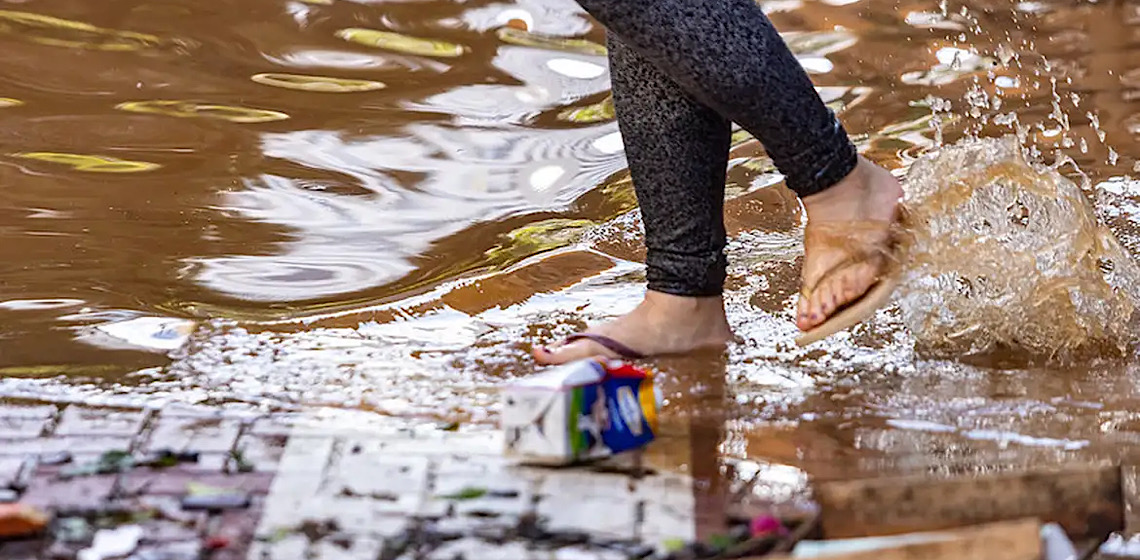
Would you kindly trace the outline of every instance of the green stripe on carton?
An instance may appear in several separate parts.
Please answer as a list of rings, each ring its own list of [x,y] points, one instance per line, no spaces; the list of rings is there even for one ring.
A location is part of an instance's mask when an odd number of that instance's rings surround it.
[[[576,456],[582,451],[585,446],[584,438],[578,425],[579,418],[583,403],[583,391],[581,387],[572,389],[571,394],[571,401],[569,409],[568,427],[570,438],[570,445],[572,454]]]

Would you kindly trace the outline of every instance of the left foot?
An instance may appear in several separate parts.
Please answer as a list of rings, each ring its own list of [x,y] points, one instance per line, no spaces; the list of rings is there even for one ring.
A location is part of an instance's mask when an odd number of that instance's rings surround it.
[[[641,304],[628,314],[590,329],[588,333],[606,337],[646,357],[687,353],[700,349],[722,347],[733,338],[727,321],[722,297],[684,297],[649,290]],[[620,357],[594,340],[582,339],[548,348],[536,348],[533,353],[537,362],[544,365],[559,364],[581,359]]]

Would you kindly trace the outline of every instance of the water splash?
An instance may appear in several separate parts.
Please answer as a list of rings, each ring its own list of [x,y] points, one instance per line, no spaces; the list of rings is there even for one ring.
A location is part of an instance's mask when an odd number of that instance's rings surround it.
[[[1035,358],[1054,358],[1125,353],[1134,339],[1132,321],[1140,296],[1140,270],[1107,227],[1101,224],[1081,189],[1054,169],[1030,164],[1015,135],[997,139],[967,139],[920,158],[909,171],[905,200],[909,210],[908,258],[899,299],[903,318],[924,354],[946,357],[1009,351]]]

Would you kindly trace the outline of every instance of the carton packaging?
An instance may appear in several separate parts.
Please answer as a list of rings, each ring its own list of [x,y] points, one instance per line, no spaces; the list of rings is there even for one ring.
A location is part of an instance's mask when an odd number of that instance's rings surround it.
[[[649,372],[621,362],[583,360],[555,367],[545,372],[510,383],[501,389],[502,408],[501,426],[505,434],[505,455],[528,463],[551,464],[565,464],[601,458],[642,447],[654,439],[660,398]]]

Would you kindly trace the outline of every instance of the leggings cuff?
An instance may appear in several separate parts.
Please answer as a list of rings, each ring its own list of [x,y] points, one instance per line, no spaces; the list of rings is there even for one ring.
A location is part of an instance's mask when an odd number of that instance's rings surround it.
[[[684,297],[708,297],[721,295],[723,291],[727,267],[727,260],[723,252],[696,255],[649,249],[647,255],[647,286],[650,290]]]
[[[855,168],[857,161],[857,151],[840,122],[833,118],[831,127],[815,139],[806,150],[788,158],[783,158],[777,164],[787,181],[787,186],[802,198],[824,191],[844,178]]]

